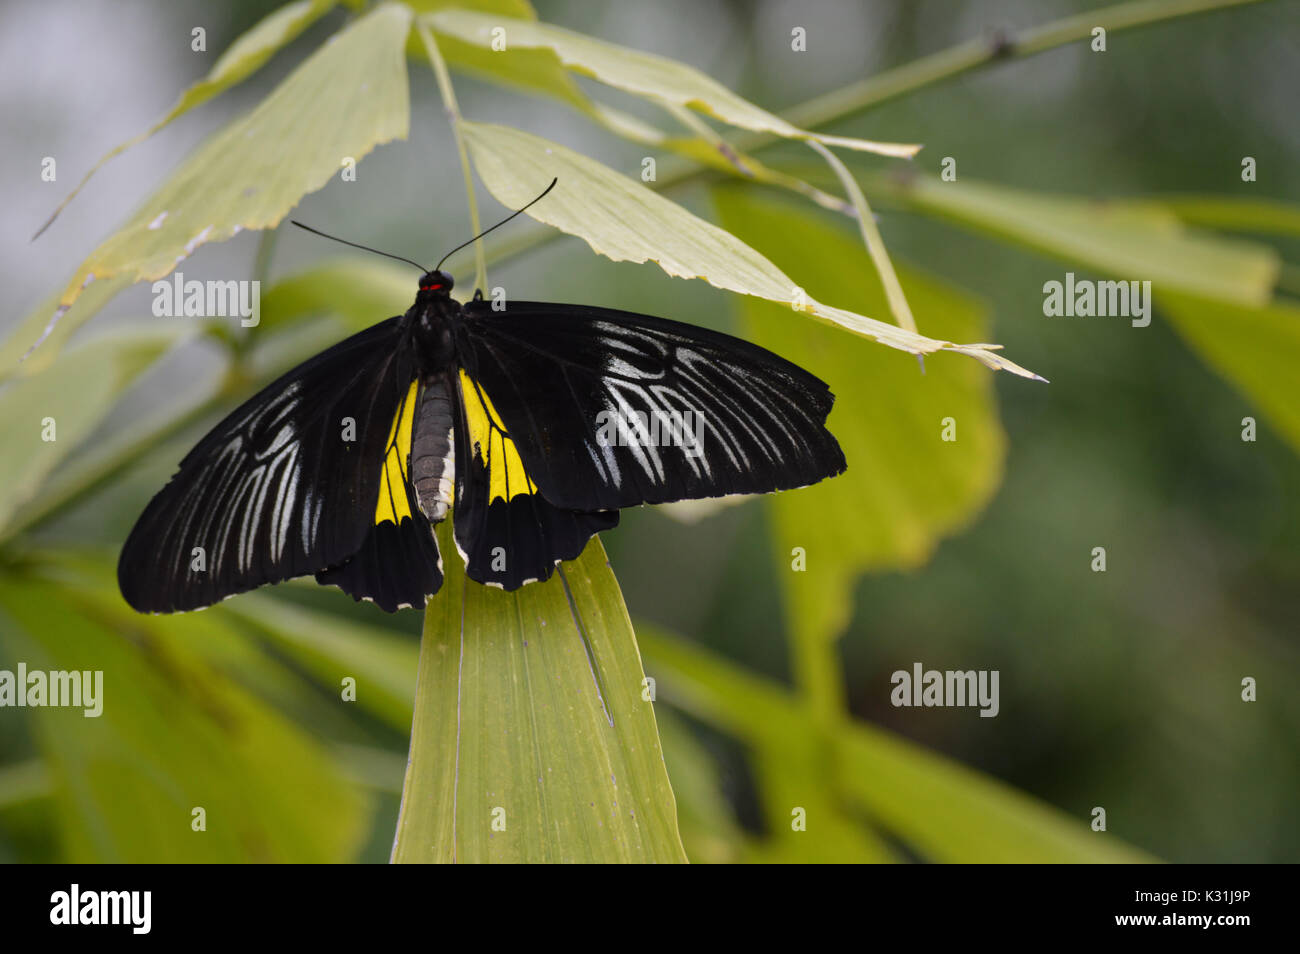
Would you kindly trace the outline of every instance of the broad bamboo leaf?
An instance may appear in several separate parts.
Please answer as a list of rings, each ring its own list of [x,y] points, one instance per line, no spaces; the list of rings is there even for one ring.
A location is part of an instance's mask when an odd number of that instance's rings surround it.
[[[102,672],[102,715],[86,719],[81,708],[30,709],[37,739],[49,767],[65,859],[76,862],[338,862],[352,859],[365,831],[366,803],[310,738],[197,660],[177,631],[198,626],[206,639],[223,639],[218,614],[191,615],[181,627],[143,616],[117,632],[106,622],[127,611],[39,579],[0,578],[0,603],[7,657],[24,661],[30,669]],[[206,830],[194,830],[195,810],[202,808]]]
[[[91,283],[66,313],[59,308],[60,292],[49,295],[17,323],[0,348],[0,382],[15,376],[31,376],[46,370],[58,356],[60,350],[74,331],[84,324],[121,291],[132,283],[124,276],[118,276],[101,282]],[[45,341],[43,347],[24,357],[37,339]]]
[[[774,519],[777,574],[785,589],[788,630],[794,639],[822,643],[838,638],[850,618],[854,583],[866,570],[912,568],[926,560],[940,539],[968,523],[990,498],[1000,482],[1005,439],[998,420],[992,380],[973,365],[936,356],[921,370],[915,361],[844,337],[823,326],[795,326],[778,306],[752,298],[737,299],[746,337],[809,369],[828,382],[837,399],[827,425],[843,447],[848,465],[845,474],[814,486],[768,498]],[[739,187],[714,190],[720,220],[727,228],[788,265],[801,283],[815,293],[844,300],[857,311],[879,311],[887,306],[880,279],[863,268],[865,253],[849,228],[786,202],[775,202]],[[920,325],[948,337],[977,341],[988,336],[988,323],[982,309],[970,299],[913,270],[899,266],[899,276]],[[804,573],[791,570],[792,551],[798,547],[806,564]],[[952,441],[944,440],[945,419],[952,418]]]
[[[227,127],[194,153],[124,227],[100,245],[80,267],[65,289],[52,319],[71,306],[89,284],[123,274],[131,281],[161,279],[203,244],[226,239],[243,230],[273,228],[304,195],[323,187],[347,157],[358,161],[378,144],[407,136],[409,117],[408,92],[403,50],[411,15],[403,5],[385,4],[338,34],[299,67],[251,113]]]
[[[776,266],[733,235],[697,217],[655,192],[591,159],[540,137],[500,126],[463,122],[462,129],[478,172],[490,192],[504,205],[519,208],[532,199],[556,176],[559,182],[545,200],[529,209],[528,214],[567,233],[583,238],[595,251],[617,261],[656,262],[670,276],[703,279],[716,287],[807,309],[810,314],[900,350],[916,353],[953,351],[974,357],[988,366],[1007,370],[1025,377],[1037,377],[997,353],[997,345],[962,345],[930,338],[812,299]]]
[[[624,91],[667,104],[696,109],[733,126],[794,139],[813,140],[829,145],[899,157],[911,157],[921,148],[917,145],[880,142],[821,134],[803,130],[745,100],[705,74],[673,60],[610,43],[547,24],[463,10],[445,10],[428,15],[427,19],[434,29],[488,49],[504,40],[506,48],[549,49],[556,54],[567,68]]]
[[[277,51],[290,42],[336,4],[336,0],[297,0],[274,11],[234,41],[213,66],[207,76],[187,89],[169,111],[146,131],[119,145],[103,156],[85,175],[37,234],[45,230],[102,166],[119,154],[149,138],[179,117],[241,81],[261,67]]]
[[[664,766],[651,702],[645,699],[639,649],[620,592],[598,538],[550,580],[509,593],[466,580],[446,522],[438,532],[446,577],[441,591],[426,609],[410,755],[393,854],[396,862],[685,862],[678,831],[675,803]]]
[[[1153,860],[1112,835],[1090,832],[1086,818],[1074,818],[1021,792],[884,731],[858,722],[846,723],[819,757],[829,760],[837,787],[835,797],[863,818],[871,818],[929,861],[960,863],[1024,862],[1030,863],[1140,862]],[[657,680],[661,698],[740,739],[756,751],[779,752],[778,758],[799,761],[799,753],[785,753],[790,745],[806,749],[819,732],[807,709],[777,684],[749,674],[701,648],[644,623],[638,626],[647,661],[647,672]]]
[[[506,47],[502,49],[467,42],[454,33],[438,31],[431,16],[423,20],[437,31],[439,48],[450,66],[504,86],[556,99],[576,109],[612,133],[637,143],[669,151],[716,169],[793,190],[834,211],[851,212],[851,207],[805,182],[772,169],[748,155],[738,153],[714,134],[710,137],[671,135],[642,119],[590,98],[581,90],[550,47]],[[417,0],[412,5],[417,12],[471,7],[475,13],[535,22],[536,13],[523,0],[482,0],[472,3],[455,0]],[[408,52],[423,59],[423,51],[413,36]],[[685,109],[660,100],[667,109]]]
[[[119,332],[105,339],[90,341],[68,352],[43,374],[10,382],[0,393],[0,442],[7,450],[0,462],[0,538],[17,511],[40,491],[51,473],[106,415],[119,394],[187,331],[175,325],[164,325],[145,331]]]
[[[511,48],[499,50],[469,42],[453,34],[436,31],[439,49],[451,68],[518,90],[544,95],[568,104],[589,115],[595,116],[595,106],[577,85],[553,51],[547,49]],[[536,12],[526,0],[408,0],[408,5],[417,13],[424,14],[451,8],[459,8],[512,21],[536,21]],[[412,36],[407,53],[420,61],[427,62],[427,55],[417,36]]]

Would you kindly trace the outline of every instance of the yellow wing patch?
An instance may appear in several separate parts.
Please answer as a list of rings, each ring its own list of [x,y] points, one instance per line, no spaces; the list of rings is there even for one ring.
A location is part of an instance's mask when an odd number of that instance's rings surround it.
[[[528,476],[514,442],[506,434],[506,430],[485,391],[461,369],[460,373],[461,387],[469,432],[470,451],[476,450],[486,466],[489,476],[489,489],[488,502],[497,499],[509,500],[516,496],[535,493],[537,488]]]
[[[376,525],[388,521],[400,526],[401,519],[412,517],[408,499],[408,467],[417,399],[418,381],[413,381],[390,427],[374,521]]]

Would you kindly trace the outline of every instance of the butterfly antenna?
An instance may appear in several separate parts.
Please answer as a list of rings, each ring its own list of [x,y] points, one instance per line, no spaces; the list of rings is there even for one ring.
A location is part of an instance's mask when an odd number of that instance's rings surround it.
[[[334,241],[409,264],[426,273],[430,271],[418,263],[406,258],[353,242],[323,232],[295,220],[291,220],[292,224],[307,231]]]
[[[510,221],[544,198],[554,187],[559,180],[556,176],[541,194],[522,207],[487,229],[448,252],[438,263],[434,271],[440,270],[442,265],[452,254],[469,245]]]

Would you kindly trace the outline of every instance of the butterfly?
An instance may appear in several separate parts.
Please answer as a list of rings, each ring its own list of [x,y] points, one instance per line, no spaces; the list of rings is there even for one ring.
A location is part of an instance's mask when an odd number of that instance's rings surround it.
[[[469,579],[510,590],[551,577],[560,562],[578,557],[592,535],[617,526],[620,508],[680,500],[777,491],[808,485],[845,471],[845,457],[825,423],[835,397],[823,381],[787,360],[744,340],[672,320],[596,307],[527,301],[453,300],[451,275],[410,262],[423,271],[411,309],[341,341],[278,378],[220,421],[182,460],[176,473],[147,506],[123,545],[117,573],[122,596],[139,612],[164,613],[197,609],[260,586],[307,575],[390,612],[423,605],[442,586],[443,565],[433,526],[450,517],[456,550]]]

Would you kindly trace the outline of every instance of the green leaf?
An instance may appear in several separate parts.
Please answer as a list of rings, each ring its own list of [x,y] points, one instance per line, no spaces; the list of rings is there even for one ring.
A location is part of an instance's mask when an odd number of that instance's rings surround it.
[[[89,283],[124,274],[132,281],[155,280],[166,275],[203,244],[226,239],[244,229],[273,228],[304,195],[320,188],[340,169],[343,158],[360,159],[379,144],[407,136],[409,117],[407,79],[402,52],[411,19],[407,8],[387,3],[342,31],[309,58],[251,113],[229,125],[192,155],[126,225],[98,247],[78,269],[62,295],[55,315],[71,306]]]
[[[1151,280],[1155,294],[1171,290],[1222,300],[1260,306],[1267,302],[1277,278],[1279,263],[1275,253],[1263,245],[1188,230],[1174,213],[1140,201],[1099,201],[1066,196],[1032,194],[1013,188],[965,180],[945,183],[931,177],[915,177],[903,183],[878,184],[890,195],[910,207],[1016,242],[1070,263],[1090,266],[1103,273],[1126,279]]]
[[[187,331],[172,324],[144,331],[118,332],[111,337],[88,342],[65,354],[44,374],[11,382],[0,393],[0,441],[7,450],[0,462],[0,537],[19,509],[40,491],[53,471],[102,420],[120,393]]]
[[[206,77],[185,91],[171,110],[144,132],[110,150],[90,169],[37,233],[41,234],[76,196],[96,172],[111,159],[152,136],[177,118],[246,78],[262,66],[275,53],[335,5],[336,0],[297,0],[274,11],[234,41],[218,59]]]
[[[51,365],[72,333],[92,317],[122,290],[130,285],[130,281],[123,275],[100,282],[92,283],[66,312],[59,308],[60,293],[51,294],[18,322],[14,330],[0,347],[0,382],[18,375],[30,376],[43,372]],[[46,346],[31,352],[33,341],[46,341]]]
[[[446,522],[437,531],[447,579],[426,610],[410,756],[392,859],[399,862],[616,862],[685,862],[678,832],[675,803],[664,766],[651,702],[642,700],[643,676],[637,644],[621,595],[598,538],[592,539],[580,559],[565,563],[553,578],[510,593],[467,581]]]
[[[857,722],[845,723],[818,757],[830,762],[835,788],[828,797],[863,819],[869,818],[930,861],[957,863],[1029,862],[1038,863],[1128,862],[1154,860],[1124,844],[1116,835],[1090,832],[1087,818],[1074,818],[1025,794],[884,731]],[[772,753],[773,764],[806,762],[809,743],[818,730],[808,709],[775,683],[748,673],[694,645],[649,625],[638,626],[648,662],[647,672],[657,680],[660,697],[741,740],[754,751]],[[817,798],[821,772],[813,774],[803,794]],[[810,813],[808,834],[824,820]],[[797,783],[800,772],[787,772],[790,780]]]
[[[704,279],[716,287],[807,309],[811,314],[898,349],[914,353],[953,351],[974,357],[986,365],[1029,377],[1036,376],[997,354],[996,345],[960,345],[930,338],[842,309],[823,304],[810,297],[770,261],[731,234],[695,216],[678,205],[592,159],[537,136],[500,126],[463,122],[461,126],[480,178],[500,203],[517,209],[532,199],[556,176],[559,182],[545,200],[529,209],[528,215],[585,240],[593,250],[616,261],[655,262],[670,276]]]
[[[413,640],[390,629],[353,622],[344,617],[317,612],[259,592],[224,604],[223,610],[248,621],[282,651],[318,679],[319,683],[338,693],[343,677],[356,679],[356,704],[402,732],[410,729],[418,649]]]
[[[507,48],[546,49],[553,51],[567,68],[616,88],[666,104],[695,109],[731,125],[750,130],[898,157],[911,157],[921,148],[917,145],[889,143],[826,135],[802,130],[749,102],[698,70],[672,60],[603,41],[546,24],[462,10],[446,10],[426,17],[435,30],[491,50],[495,31],[503,29]]]
[[[1017,864],[1093,863],[1148,863],[1157,860],[1127,845],[1118,834],[1092,832],[1087,815],[1072,817],[1019,791],[872,726],[858,723],[842,739],[845,791],[886,828],[903,837],[923,857],[948,863]]]
[[[228,639],[217,614],[194,614],[166,619],[135,616],[118,599],[102,601],[42,580],[0,577],[0,613],[5,616],[4,639],[13,655],[32,669],[103,672],[101,716],[87,719],[80,708],[28,709],[50,772],[65,860],[76,862],[338,862],[352,859],[365,832],[366,802],[306,735],[196,659],[188,645],[194,641]],[[206,831],[191,830],[194,808],[206,810]]]
[[[998,420],[992,380],[974,365],[937,356],[920,369],[915,360],[868,345],[825,326],[795,326],[778,306],[752,298],[738,299],[744,336],[813,372],[828,382],[837,399],[827,425],[846,453],[847,472],[814,486],[766,498],[774,519],[777,574],[785,589],[788,629],[795,640],[828,641],[840,635],[851,616],[853,585],[866,570],[912,568],[926,561],[941,537],[962,528],[989,500],[999,484],[1006,441]],[[856,311],[879,311],[887,306],[880,278],[863,268],[863,250],[851,231],[825,216],[733,186],[714,191],[720,220],[730,231],[790,266],[792,273],[809,291],[844,301]],[[956,340],[982,340],[989,330],[983,307],[915,270],[899,266],[900,280],[920,326]],[[790,562],[793,547],[803,547],[808,572],[792,572]],[[942,441],[943,420],[954,418],[956,441]]]
[[[1262,307],[1229,304],[1198,297],[1166,292],[1157,295],[1156,303],[1178,331],[1205,361],[1258,406],[1296,450],[1300,452],[1300,308],[1293,303],[1278,301]]]

